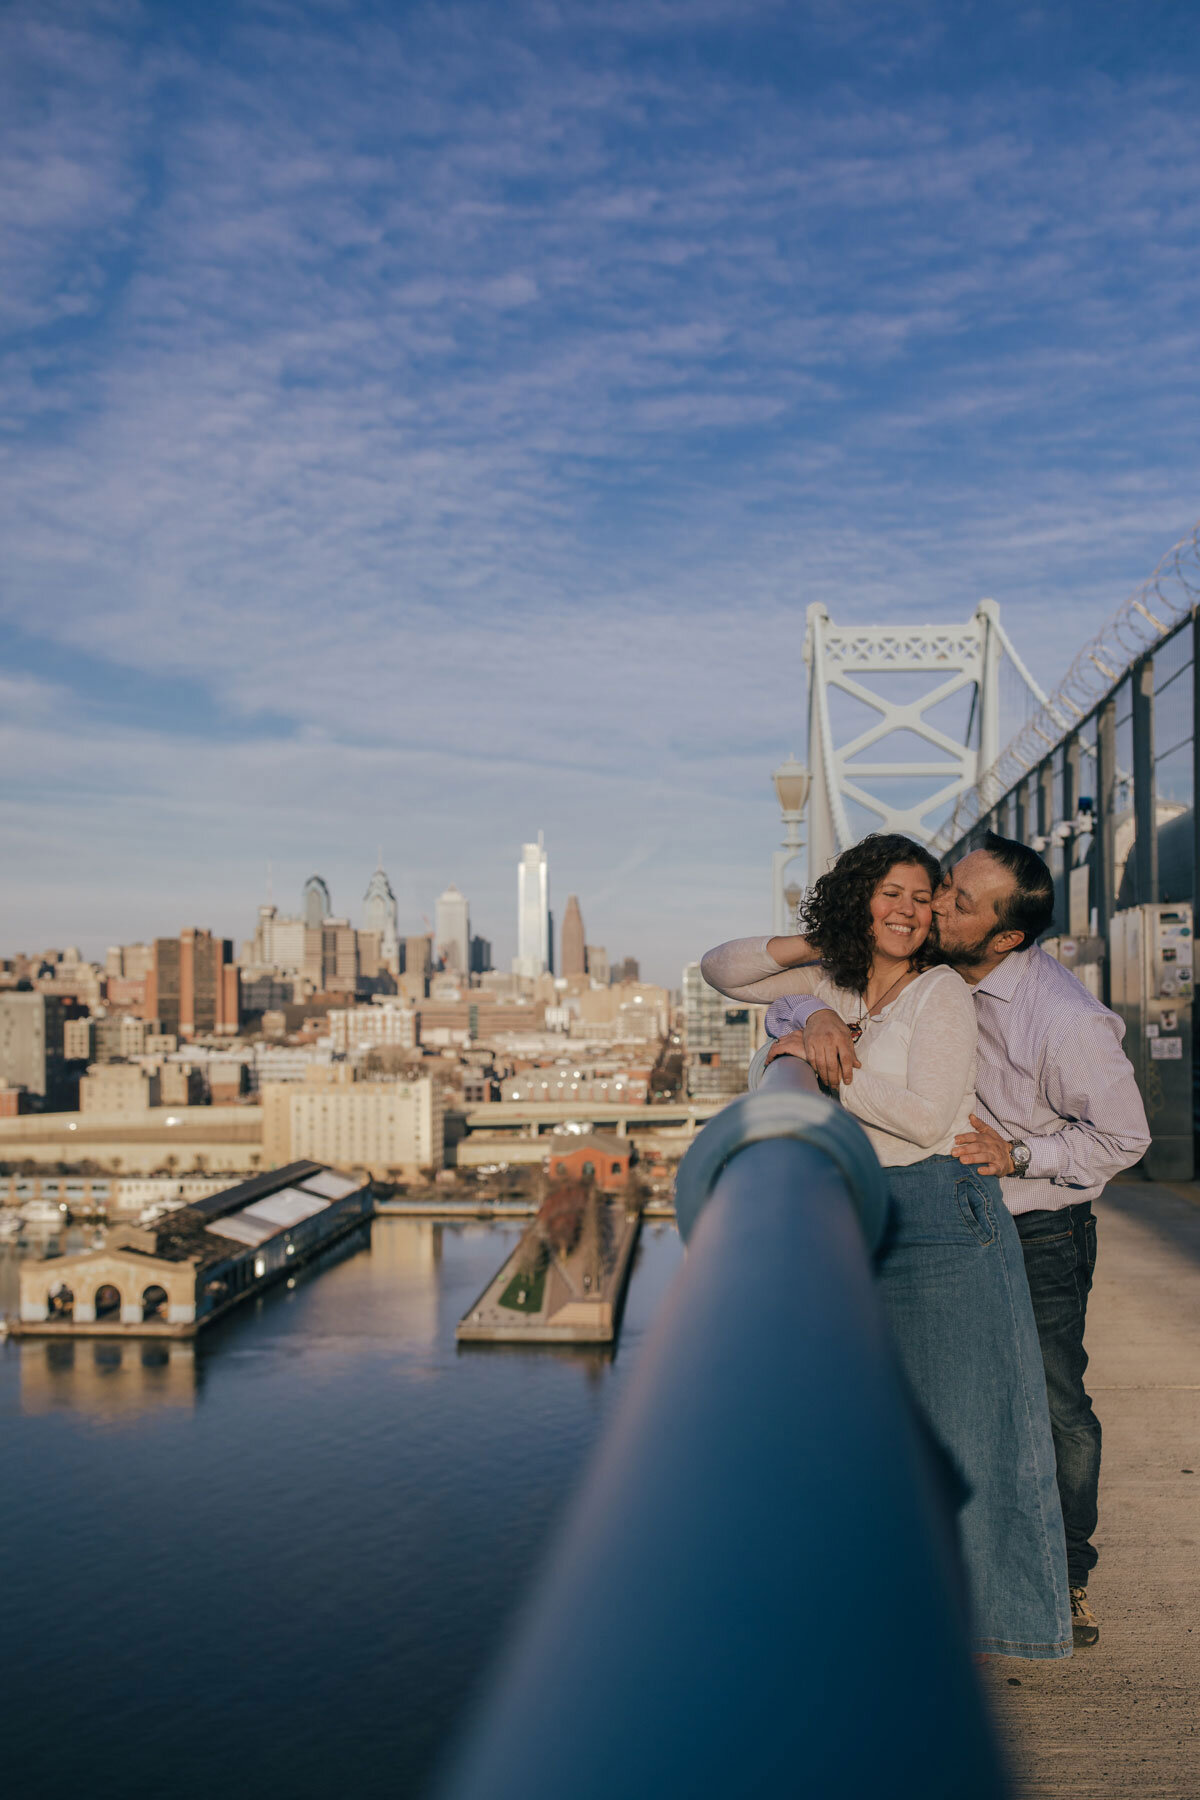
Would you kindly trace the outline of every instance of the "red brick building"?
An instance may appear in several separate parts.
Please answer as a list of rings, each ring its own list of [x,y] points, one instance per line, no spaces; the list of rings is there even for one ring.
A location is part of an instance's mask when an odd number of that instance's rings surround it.
[[[633,1151],[629,1139],[608,1134],[592,1133],[582,1136],[556,1134],[551,1138],[545,1171],[554,1179],[593,1180],[602,1192],[619,1192],[627,1186]]]

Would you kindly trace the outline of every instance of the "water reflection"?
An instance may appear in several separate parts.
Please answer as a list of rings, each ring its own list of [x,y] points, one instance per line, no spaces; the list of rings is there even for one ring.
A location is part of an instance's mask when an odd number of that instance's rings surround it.
[[[389,1354],[400,1353],[424,1367],[436,1363],[508,1363],[514,1371],[554,1365],[576,1370],[585,1390],[599,1391],[618,1352],[615,1346],[454,1343],[453,1330],[475,1291],[485,1286],[516,1243],[521,1224],[387,1217],[366,1223],[299,1270],[290,1281],[229,1314],[193,1340],[91,1339],[24,1339],[10,1346],[19,1363],[20,1409],[30,1415],[67,1411],[108,1419],[131,1418],[163,1408],[194,1408],[199,1397],[206,1363],[211,1373],[260,1321],[302,1333],[305,1341],[354,1343],[358,1353],[385,1342]],[[56,1254],[90,1248],[92,1233],[71,1229],[0,1246],[0,1311],[16,1311],[19,1262],[49,1254],[48,1270],[52,1271]],[[365,1265],[349,1289],[336,1272],[366,1252]],[[636,1252],[635,1275],[648,1248],[645,1232]]]
[[[532,1583],[606,1417],[628,1380],[682,1254],[671,1227],[644,1229],[616,1359],[556,1346],[458,1352],[453,1327],[514,1247],[522,1224],[381,1218],[285,1284],[236,1309],[196,1340],[34,1339],[0,1343],[0,1427],[7,1456],[0,1492],[0,1587],[9,1617],[72,1622],[6,1664],[4,1774],[13,1792],[100,1799],[159,1788],[168,1767],[173,1800],[247,1793],[316,1800],[348,1790],[359,1800],[421,1794]],[[132,1569],[138,1573],[136,1606],[94,1605],[89,1596],[126,1593]],[[176,1640],[186,1620],[190,1682],[163,1648]],[[288,1720],[285,1732],[263,1729],[263,1718]],[[70,1695],[71,1730],[63,1731],[63,1694]],[[115,1743],[121,1755],[97,1757],[96,1747]],[[316,1693],[329,1704],[296,1705]]]
[[[27,1414],[43,1414],[65,1410],[110,1419],[126,1416],[131,1418],[160,1407],[193,1408],[197,1395],[197,1356],[191,1341],[80,1339],[22,1340],[19,1345],[21,1411]]]
[[[385,1218],[373,1221],[371,1251],[373,1265],[385,1276],[392,1315],[391,1330],[401,1344],[414,1348],[433,1344],[438,1335],[440,1275],[443,1249],[443,1224],[430,1219]]]

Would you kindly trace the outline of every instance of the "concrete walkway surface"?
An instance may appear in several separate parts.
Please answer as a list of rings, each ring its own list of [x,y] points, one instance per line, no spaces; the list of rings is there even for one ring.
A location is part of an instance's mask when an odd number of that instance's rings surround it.
[[[1200,1795],[1200,1187],[1132,1182],[1111,1187],[1098,1205],[1098,1257],[1085,1341],[1092,1361],[1087,1380],[1104,1433],[1097,1568],[1088,1589],[1101,1626],[1100,1643],[1060,1663],[994,1659],[981,1671],[1012,1758],[1017,1795],[1092,1800],[1197,1800]]]

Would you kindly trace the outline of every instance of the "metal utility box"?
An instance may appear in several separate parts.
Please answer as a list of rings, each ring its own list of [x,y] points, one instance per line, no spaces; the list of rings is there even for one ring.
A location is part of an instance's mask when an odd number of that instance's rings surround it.
[[[1102,938],[1083,935],[1041,939],[1040,947],[1070,970],[1096,999],[1104,1001],[1104,973],[1107,946]]]
[[[1126,1023],[1125,1049],[1134,1066],[1152,1134],[1152,1143],[1145,1159],[1146,1172],[1156,1179],[1189,1180],[1194,1177],[1193,1056],[1192,1023],[1193,987],[1193,916],[1191,904],[1163,905],[1139,906],[1113,915],[1110,928],[1110,1004]]]

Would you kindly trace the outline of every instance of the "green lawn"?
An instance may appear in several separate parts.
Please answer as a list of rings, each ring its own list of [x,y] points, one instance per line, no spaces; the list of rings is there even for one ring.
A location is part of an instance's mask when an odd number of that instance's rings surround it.
[[[546,1264],[542,1262],[532,1277],[519,1273],[512,1278],[499,1299],[500,1305],[522,1313],[532,1314],[541,1311],[546,1273]],[[524,1298],[518,1298],[523,1292]]]

